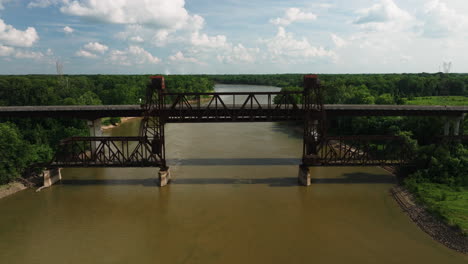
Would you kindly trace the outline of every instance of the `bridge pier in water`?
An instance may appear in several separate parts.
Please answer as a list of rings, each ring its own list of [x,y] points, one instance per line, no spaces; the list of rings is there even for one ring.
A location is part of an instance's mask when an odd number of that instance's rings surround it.
[[[51,169],[43,171],[43,186],[36,190],[38,192],[45,188],[51,187],[54,184],[62,180],[61,172],[61,168],[54,168],[52,169]]]
[[[300,165],[299,167],[298,178],[299,185],[304,186],[310,186],[311,184],[311,177],[309,167],[304,165]]]
[[[269,122],[302,120],[304,125],[302,162],[298,171],[299,185],[310,186],[311,182],[310,167],[317,166],[362,165],[362,166],[397,165],[408,161],[411,154],[400,137],[384,135],[327,136],[327,115],[323,103],[323,92],[317,75],[305,75],[304,80],[304,90],[292,92],[190,93],[170,93],[165,91],[164,76],[153,76],[147,90],[145,103],[142,107],[143,116],[138,137],[102,137],[100,115],[95,114],[83,116],[87,121],[91,137],[73,137],[63,140],[60,144],[60,149],[52,162],[40,167],[146,167],[159,168],[158,177],[158,186],[163,187],[170,183],[171,175],[167,166],[165,154],[165,123],[257,122]],[[451,110],[446,107],[439,113],[441,107],[436,107],[430,115],[448,116],[444,129],[445,134],[450,137],[462,134],[461,126],[466,109]],[[382,110],[380,107],[371,111],[378,111],[375,116],[400,114],[405,115],[406,111],[414,111],[415,115],[420,115],[425,109],[400,108]],[[44,185],[49,186],[60,180],[60,171],[50,170],[44,178]],[[235,96],[240,95],[248,97],[239,104],[225,104],[221,96]],[[363,112],[353,113],[357,108],[360,112],[366,109],[353,107],[343,110],[345,115],[363,115]],[[255,96],[268,96],[268,105],[261,105]],[[201,105],[200,100],[202,96],[212,97],[210,103]],[[302,106],[295,103],[292,96],[302,96]],[[280,102],[272,103],[270,99],[275,96],[279,96]],[[101,110],[92,108],[92,112]]]
[[[299,166],[298,179],[299,184],[303,186],[311,186],[311,177],[309,167],[310,166],[318,165],[318,156],[320,143],[326,132],[325,126],[326,118],[323,106],[323,96],[319,80],[317,75],[306,75],[304,78],[304,89],[303,93],[304,103],[304,123],[303,146],[303,151],[302,164]]]
[[[171,177],[170,173],[169,168],[161,168],[159,172],[158,171],[159,187],[163,187],[170,183],[171,179]]]
[[[102,128],[101,119],[99,118],[95,120],[88,120],[87,123],[89,130],[90,137],[102,137],[102,133],[101,126]],[[95,154],[97,149],[98,143],[97,141],[91,141],[91,153]]]

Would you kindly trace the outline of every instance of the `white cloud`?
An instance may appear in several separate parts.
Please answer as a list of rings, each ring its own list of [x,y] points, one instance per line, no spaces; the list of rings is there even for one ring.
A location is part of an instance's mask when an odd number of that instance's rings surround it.
[[[110,52],[109,61],[114,64],[117,64],[125,66],[129,66],[137,64],[156,64],[161,62],[161,60],[150,53],[144,49],[138,46],[130,46],[125,50],[113,50]]]
[[[6,46],[4,46],[0,44],[0,56],[9,56],[15,52],[14,48]]]
[[[314,14],[310,12],[303,12],[298,8],[291,8],[287,9],[284,16],[282,17],[270,20],[270,22],[276,25],[286,26],[289,25],[294,22],[299,21],[312,21],[317,19],[317,15]]]
[[[26,50],[16,49],[12,47],[0,45],[0,57],[13,57],[19,59],[31,59],[40,60],[45,58],[45,56],[42,52],[38,52]],[[46,55],[49,56],[49,52],[52,52],[49,48]]]
[[[269,53],[269,55],[273,60],[282,59],[286,59],[287,62],[302,61],[307,60],[311,58],[318,57],[327,57],[331,58],[335,60],[337,56],[333,51],[325,49],[326,48],[312,46],[306,38],[299,40],[295,39],[293,34],[286,32],[283,27],[279,27],[277,35],[275,37],[268,39],[262,39],[261,42],[265,44]]]
[[[409,26],[414,18],[406,11],[400,8],[395,4],[393,0],[381,0],[380,2],[375,4],[368,8],[362,9],[357,12],[361,15],[354,21],[354,24],[357,24],[364,28],[376,31],[390,30],[397,31]]]
[[[173,62],[186,62],[195,63],[199,63],[199,62],[196,58],[186,57],[185,56],[181,51],[180,51],[175,54],[171,56],[169,56],[169,60]]]
[[[30,8],[45,8],[54,4],[56,4],[67,0],[34,0],[29,3],[27,7]]]
[[[157,28],[174,29],[178,29],[186,26],[190,16],[184,6],[185,0],[121,0],[117,1],[113,0],[76,0],[74,1],[64,1],[60,10],[64,13],[106,23],[121,24],[135,24],[151,26]]]
[[[230,44],[225,35],[208,35],[202,31],[205,24],[204,18],[198,15],[188,15],[184,24],[180,27],[152,27],[151,25],[135,24],[127,24],[125,31],[121,32],[116,35],[117,38],[131,42],[138,43],[144,42],[146,40],[153,45],[157,47],[165,47],[170,44],[181,44],[187,46],[188,49],[192,48],[198,52],[202,50],[206,51],[209,49],[220,49],[230,47]]]
[[[380,3],[375,3],[372,7],[363,9],[360,10],[361,16],[353,23],[360,24],[385,22],[401,19],[406,19],[411,17],[407,12],[401,9],[391,0],[381,0]]]
[[[226,45],[228,45],[226,36],[223,35],[209,36],[206,34],[202,34],[198,31],[195,32],[191,34],[191,44],[195,46],[199,46],[209,48],[219,48],[226,47]]]
[[[76,56],[88,58],[95,58],[99,57],[95,54],[85,50],[82,49],[78,50],[75,54]]]
[[[29,27],[24,31],[18,30],[12,26],[5,24],[1,18],[0,20],[0,43],[18,47],[31,47],[39,38],[39,37],[34,27]]]
[[[260,49],[256,48],[247,48],[242,45],[243,44],[239,44],[227,50],[227,51],[222,53],[222,55],[218,55],[217,57],[218,61],[225,63],[254,63],[256,60],[257,53],[258,55],[260,51]]]
[[[422,34],[427,37],[440,38],[446,37],[453,33],[463,33],[468,31],[468,16],[460,14],[454,9],[449,8],[446,3],[438,0],[433,0],[426,4],[424,11],[422,31]]]
[[[156,31],[156,32],[153,37],[153,42],[155,46],[160,47],[166,46],[169,40],[169,36],[170,32],[167,30],[163,29]]]
[[[96,58],[99,56],[95,53],[99,53],[103,54],[109,49],[108,46],[105,45],[98,42],[90,42],[85,45],[79,50],[75,53],[76,56],[90,58]]]
[[[90,42],[85,45],[84,44],[84,49],[85,49],[92,52],[97,52],[102,54],[106,52],[109,49],[108,46],[105,45],[98,42]]]
[[[331,34],[331,37],[334,44],[337,48],[339,48],[343,47],[347,45],[347,42],[342,38],[335,34]]]
[[[133,42],[141,43],[145,41],[144,40],[142,37],[138,36],[133,36],[132,38],[131,36],[129,40]]]
[[[24,51],[17,51],[15,55],[16,58],[23,59],[34,59],[38,60],[44,58],[44,54],[42,52]]]
[[[64,33],[69,34],[73,33],[74,31],[74,29],[68,26],[65,26],[63,29]]]

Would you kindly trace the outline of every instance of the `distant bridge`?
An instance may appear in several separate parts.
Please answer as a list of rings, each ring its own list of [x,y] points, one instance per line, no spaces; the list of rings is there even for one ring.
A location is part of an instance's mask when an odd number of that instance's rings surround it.
[[[451,138],[459,138],[460,125],[464,116],[468,111],[467,107],[389,105],[324,105],[322,88],[317,75],[306,75],[304,79],[304,90],[295,92],[170,93],[166,91],[163,77],[159,76],[152,77],[151,84],[148,86],[144,105],[140,106],[131,105],[97,106],[30,106],[0,107],[0,117],[7,118],[30,117],[65,118],[74,118],[87,119],[91,137],[74,137],[63,140],[53,160],[49,163],[41,166],[53,169],[45,177],[51,185],[57,178],[50,174],[60,175],[60,167],[160,167],[159,178],[161,187],[166,185],[170,178],[165,155],[165,123],[240,122],[303,121],[304,127],[302,163],[299,170],[299,182],[304,185],[310,185],[309,166],[368,166],[405,164],[411,160],[411,151],[403,138],[389,135],[362,135],[329,137],[326,133],[327,117],[340,116],[448,116],[444,131],[447,137],[450,133],[450,127],[453,126]],[[100,117],[129,117],[142,116],[139,137],[102,137]],[[295,98],[300,98],[303,104],[297,104]]]
[[[0,118],[28,117],[41,118],[73,118],[89,120],[93,120],[106,117],[143,117],[144,111],[140,105],[92,105],[90,106],[14,106],[0,107]],[[333,104],[329,105],[325,104],[323,109],[328,117],[341,116],[438,116],[459,117],[468,112],[468,106],[429,106],[407,105],[353,105]],[[173,110],[167,110],[171,105],[167,105],[162,111],[167,111],[170,117],[176,117],[181,115]],[[241,105],[227,105],[232,109],[240,109]],[[262,109],[268,109],[269,105],[261,104]],[[303,105],[298,105],[299,110],[303,109]],[[187,108],[182,110],[187,113]],[[302,111],[298,111],[297,114],[301,114]],[[175,120],[171,118],[168,122]]]

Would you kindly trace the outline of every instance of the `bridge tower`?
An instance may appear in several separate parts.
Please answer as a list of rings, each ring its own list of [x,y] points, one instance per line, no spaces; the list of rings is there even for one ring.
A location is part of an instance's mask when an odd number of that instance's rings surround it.
[[[304,110],[304,124],[303,147],[303,155],[302,162],[299,168],[299,182],[301,185],[308,186],[311,184],[311,179],[309,170],[309,166],[320,165],[319,152],[322,140],[325,136],[326,132],[326,117],[323,104],[323,92],[317,75],[306,75],[304,78],[303,104]]]
[[[156,155],[161,162],[159,176],[159,182],[161,187],[166,185],[170,180],[169,168],[167,167],[165,155],[165,136],[164,129],[167,117],[163,113],[165,102],[163,93],[165,93],[165,81],[163,76],[151,76],[151,82],[147,87],[145,104],[142,106],[144,110],[144,116],[140,128],[140,137],[144,137],[151,146],[152,153]]]

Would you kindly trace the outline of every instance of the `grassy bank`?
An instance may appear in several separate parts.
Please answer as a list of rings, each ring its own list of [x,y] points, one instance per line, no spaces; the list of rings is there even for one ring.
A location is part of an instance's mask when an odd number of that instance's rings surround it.
[[[419,183],[408,181],[405,186],[412,192],[418,201],[422,204],[434,215],[438,217],[451,226],[457,227],[463,232],[465,236],[468,236],[468,187],[452,187],[443,184],[429,183]]]
[[[466,96],[428,96],[424,97],[416,97],[410,100],[408,99],[406,100],[406,104],[415,105],[440,105],[461,106],[468,106],[468,97]]]

